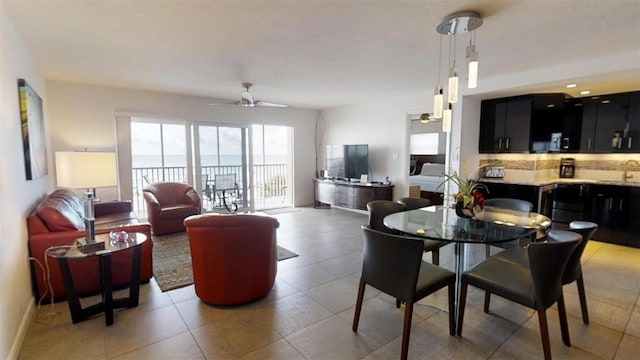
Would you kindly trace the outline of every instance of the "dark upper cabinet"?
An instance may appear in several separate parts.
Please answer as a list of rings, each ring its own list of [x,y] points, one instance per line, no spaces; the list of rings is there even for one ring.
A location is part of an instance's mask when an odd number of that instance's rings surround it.
[[[479,139],[479,152],[484,153],[507,152],[526,152],[529,150],[530,134],[530,127],[532,108],[532,96],[519,97],[487,100],[482,101],[481,106],[481,113]]]
[[[595,152],[615,152],[624,151],[624,135],[627,128],[627,118],[629,107],[629,93],[619,93],[617,94],[603,95],[598,97],[598,103],[596,127],[595,142]]]
[[[537,94],[533,95],[533,110],[531,122],[531,152],[577,152],[580,146],[582,114],[582,109],[581,102],[568,97],[562,93],[551,93],[549,94]]]
[[[626,147],[627,151],[633,152],[637,153],[640,152],[640,91],[636,91],[629,94],[629,109],[627,118],[628,122],[628,132],[627,137],[624,141],[623,147],[627,146]]]
[[[586,98],[582,99],[582,123],[579,152],[596,152],[595,147],[596,125],[598,110],[598,99]]]

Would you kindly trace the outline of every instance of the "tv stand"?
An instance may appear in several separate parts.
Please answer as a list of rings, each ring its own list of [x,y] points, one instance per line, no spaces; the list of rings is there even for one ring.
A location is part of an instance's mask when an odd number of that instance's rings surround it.
[[[366,210],[366,204],[371,201],[376,200],[392,200],[393,196],[393,189],[394,185],[389,184],[359,183],[336,180],[330,180],[314,178],[314,207],[321,207],[324,205],[333,205],[348,208]]]

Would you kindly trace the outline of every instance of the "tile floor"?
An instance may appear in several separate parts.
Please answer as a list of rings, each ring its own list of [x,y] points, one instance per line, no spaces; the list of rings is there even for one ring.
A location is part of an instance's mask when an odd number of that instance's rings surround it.
[[[247,305],[226,308],[204,305],[195,295],[193,286],[162,293],[153,281],[141,287],[141,303],[137,308],[116,311],[114,326],[105,327],[103,315],[72,326],[66,302],[42,306],[33,320],[19,355],[20,359],[213,359],[222,358],[267,359],[397,359],[400,353],[403,311],[395,308],[395,299],[367,288],[358,334],[350,331],[361,263],[362,237],[360,226],[367,220],[365,215],[342,210],[302,208],[276,215],[281,224],[278,234],[278,244],[298,253],[298,257],[279,262],[276,286],[265,298]],[[557,359],[636,359],[640,351],[640,250],[591,241],[583,257],[584,269],[591,325],[582,324],[575,284],[564,288],[568,311],[572,347],[565,347],[561,341],[556,309],[552,308],[548,314],[553,356]],[[493,296],[490,315],[482,313],[482,294],[476,290],[469,293],[462,337],[449,337],[446,290],[422,300],[415,308],[409,355],[410,359],[487,359],[542,358],[537,316],[531,310]],[[441,265],[452,269],[453,258],[451,245],[442,249]],[[484,257],[484,247],[467,250],[469,266]]]

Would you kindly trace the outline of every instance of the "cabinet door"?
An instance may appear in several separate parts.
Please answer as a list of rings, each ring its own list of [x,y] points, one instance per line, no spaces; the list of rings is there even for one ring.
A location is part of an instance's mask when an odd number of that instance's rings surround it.
[[[497,151],[496,130],[496,101],[490,100],[483,100],[481,103],[480,129],[479,134],[479,153],[493,153]],[[503,125],[501,132],[503,132],[504,127]]]
[[[595,152],[595,141],[596,125],[598,110],[598,99],[584,98],[582,102],[583,106],[582,117],[582,126],[580,146],[580,152]]]
[[[614,152],[622,150],[622,138],[614,148],[613,140],[616,133],[621,137],[626,126],[626,122],[628,111],[629,98],[628,93],[615,94],[600,96],[598,106],[598,111],[596,127],[596,137],[595,150],[598,152]]]
[[[623,140],[624,142],[623,147],[625,147],[628,151],[637,153],[640,152],[640,91],[636,92],[629,93],[629,107],[627,120],[628,122],[629,129],[627,138]]]
[[[532,98],[528,97],[508,101],[506,105],[505,130],[505,149],[509,152],[528,152],[530,147],[530,130],[532,107]]]

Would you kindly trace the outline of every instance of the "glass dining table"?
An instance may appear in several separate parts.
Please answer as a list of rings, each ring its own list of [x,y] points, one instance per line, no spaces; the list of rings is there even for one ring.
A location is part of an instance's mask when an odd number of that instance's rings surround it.
[[[417,209],[390,214],[383,219],[385,226],[412,237],[443,241],[454,244],[454,266],[456,277],[455,308],[456,312],[454,317],[457,325],[461,278],[464,270],[465,245],[472,244],[496,244],[512,242],[528,238],[538,239],[543,238],[552,221],[546,216],[532,212],[522,212],[486,206],[471,218],[462,218],[456,215],[455,209],[440,205]]]

